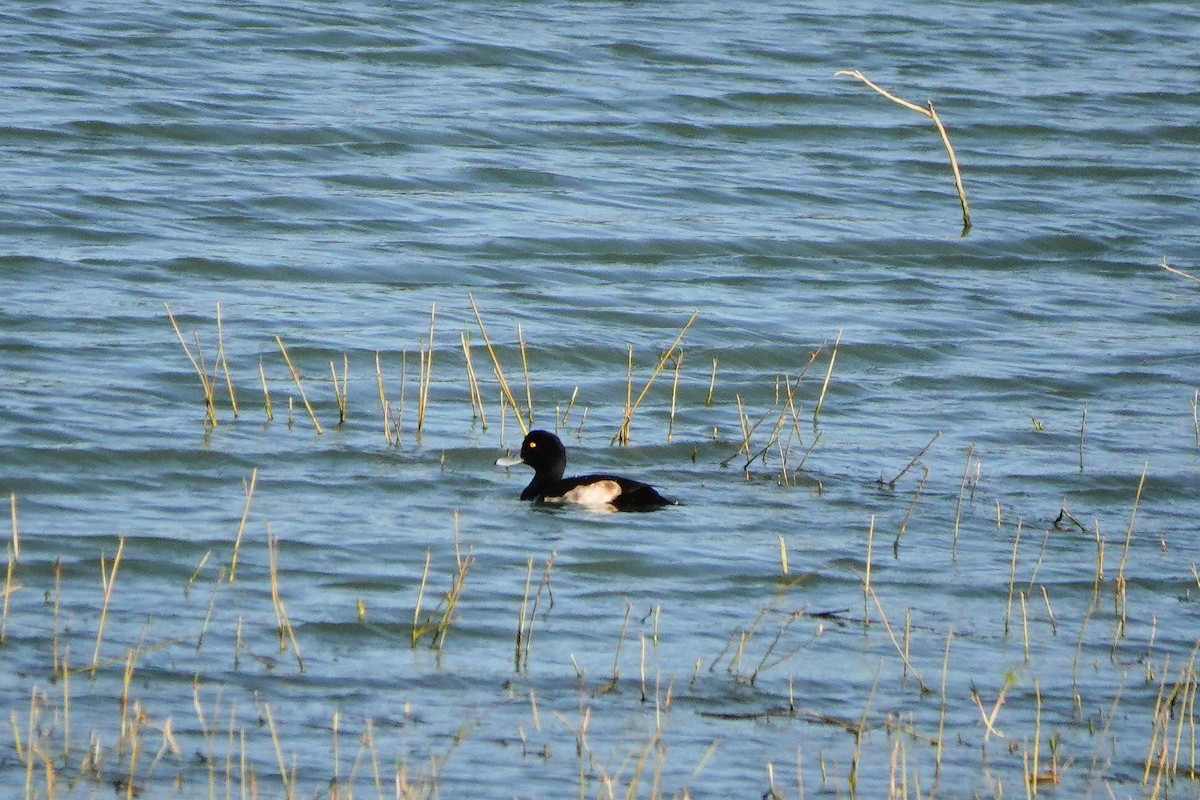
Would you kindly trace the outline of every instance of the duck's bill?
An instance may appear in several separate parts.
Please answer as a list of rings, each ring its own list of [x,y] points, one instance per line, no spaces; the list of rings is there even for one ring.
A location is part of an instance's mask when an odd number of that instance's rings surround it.
[[[498,466],[505,467],[510,467],[520,465],[524,463],[519,455],[510,455],[499,459],[494,463]]]

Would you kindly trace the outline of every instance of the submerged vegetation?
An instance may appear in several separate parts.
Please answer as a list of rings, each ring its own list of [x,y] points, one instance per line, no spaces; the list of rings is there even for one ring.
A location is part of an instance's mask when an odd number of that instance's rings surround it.
[[[832,535],[851,538],[857,557],[839,567],[853,585],[854,604],[826,604],[815,597],[847,597],[826,574],[798,571],[785,532],[767,531],[772,546],[750,556],[763,581],[743,590],[744,614],[710,621],[704,652],[680,652],[669,602],[643,607],[628,599],[594,629],[614,633],[600,652],[566,652],[555,642],[575,625],[557,587],[563,567],[555,548],[534,539],[521,563],[486,563],[456,515],[436,546],[398,552],[414,582],[386,590],[409,598],[410,616],[380,614],[361,585],[313,598],[303,573],[289,565],[288,546],[254,510],[258,468],[246,476],[227,546],[207,550],[185,580],[128,576],[127,561],[146,558],[153,542],[120,539],[97,555],[99,574],[30,555],[13,492],[0,641],[25,650],[10,684],[25,687],[23,704],[10,706],[6,783],[20,771],[26,799],[90,796],[107,785],[117,796],[407,798],[461,795],[477,768],[454,758],[466,743],[503,749],[512,771],[494,770],[504,796],[541,795],[517,776],[544,770],[573,779],[578,797],[708,797],[709,772],[736,740],[765,741],[747,797],[1031,797],[1060,786],[1073,796],[1194,796],[1197,790],[1197,631],[1157,629],[1164,592],[1187,604],[1200,589],[1196,565],[1175,560],[1159,591],[1147,592],[1133,566],[1138,548],[1172,549],[1166,533],[1141,534],[1137,518],[1146,501],[1147,466],[1128,475],[1128,523],[1116,539],[1063,508],[1043,525],[1027,525],[996,502],[991,524],[969,517],[983,468],[976,449],[938,454],[939,430],[873,487],[900,519],[894,532],[867,510]],[[828,476],[808,471],[809,458],[823,442],[823,408],[834,396],[841,336],[814,345],[793,374],[772,375],[754,399],[720,391],[719,353],[684,359],[684,343],[698,311],[656,355],[626,351],[622,397],[608,401],[605,418],[619,419],[613,445],[682,438],[676,414],[693,414],[689,429],[714,433],[678,451],[711,455],[712,471],[734,482],[766,482],[819,497]],[[274,335],[280,360],[261,359],[246,385],[261,385],[265,421],[273,420],[271,395],[295,389],[317,435],[359,419],[381,420],[385,447],[421,446],[431,408],[486,431],[552,417],[535,386],[536,366],[523,330],[498,347],[473,297],[469,305],[491,369],[479,369],[468,330],[437,351],[433,308],[426,337],[410,352],[374,354],[376,408],[359,407],[349,389],[356,366],[346,354],[330,354],[331,391]],[[360,684],[348,687],[323,674],[321,660],[360,657],[360,649],[433,654],[422,680],[465,681],[507,669],[502,686],[487,684],[496,708],[457,713],[406,702],[401,713],[381,701],[405,677],[363,671]],[[166,312],[202,388],[201,424],[208,429],[250,416],[238,407],[218,306],[213,357]],[[909,521],[918,505],[937,508],[947,531],[936,563],[914,565],[900,558],[914,535]],[[924,598],[921,578],[902,575],[917,569],[963,571],[962,599],[989,613],[972,619]],[[830,649],[860,653],[870,675],[839,676],[864,690],[851,705],[819,694]],[[163,606],[111,636],[113,600],[140,593]],[[590,419],[577,387],[552,408],[554,427],[582,433]],[[473,574],[484,566],[503,576],[511,591],[503,598],[473,595]],[[93,585],[96,607],[63,607],[64,590]],[[683,713],[704,719],[703,735],[677,736],[671,717]],[[500,609],[513,626],[492,635],[478,608]],[[473,651],[464,673],[442,665],[458,646]],[[329,645],[321,625],[336,625],[347,649]],[[693,408],[680,393],[680,377],[699,389]],[[1084,471],[1084,408],[1077,440],[1079,471]],[[1051,564],[1073,580],[1043,581]],[[330,705],[314,709],[312,695],[330,692]],[[970,535],[976,555],[966,556],[959,543]],[[823,581],[834,586],[824,594],[804,590]],[[448,354],[461,350],[461,375]],[[418,372],[409,392],[409,361]]]

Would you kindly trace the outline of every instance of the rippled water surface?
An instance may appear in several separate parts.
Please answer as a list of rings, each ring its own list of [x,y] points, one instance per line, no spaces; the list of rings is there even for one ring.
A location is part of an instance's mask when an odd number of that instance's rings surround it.
[[[969,796],[1195,796],[1200,484],[1199,270],[1200,14],[1188,3],[846,5],[366,3],[10,4],[0,14],[0,246],[0,487],[15,509],[7,561],[0,694],[10,723],[0,753],[0,783],[12,797],[262,797]],[[493,463],[520,442],[522,424],[503,403],[495,362],[535,426],[560,430],[575,470],[636,474],[684,503],[649,515],[532,507],[516,499],[530,474]],[[973,224],[965,234],[946,151],[931,121],[835,71],[852,68],[908,101],[936,106],[959,160]],[[202,384],[167,315],[214,388],[215,427],[207,421]],[[627,446],[613,444],[628,403],[636,401]],[[472,404],[464,333],[484,403]]]

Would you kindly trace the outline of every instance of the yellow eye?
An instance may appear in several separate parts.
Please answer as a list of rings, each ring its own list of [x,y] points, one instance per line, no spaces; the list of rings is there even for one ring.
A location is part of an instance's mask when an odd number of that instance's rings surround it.
[[[529,446],[532,449],[537,447],[536,442],[531,442],[530,441]]]

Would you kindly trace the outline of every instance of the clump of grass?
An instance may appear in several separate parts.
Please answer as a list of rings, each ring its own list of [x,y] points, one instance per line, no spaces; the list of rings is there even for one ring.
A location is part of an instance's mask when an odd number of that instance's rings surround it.
[[[953,173],[955,186],[961,205],[963,221],[962,235],[966,235],[971,227],[970,212],[957,160],[947,133],[931,102],[924,107],[914,104],[887,91],[868,79],[859,70],[838,70],[834,76],[848,76],[857,79],[887,98],[932,120],[936,126],[948,154]]]

